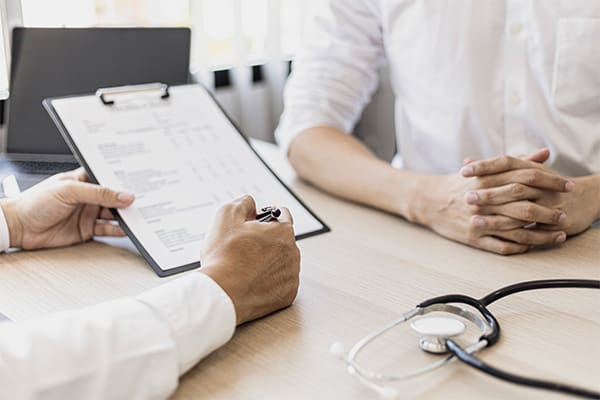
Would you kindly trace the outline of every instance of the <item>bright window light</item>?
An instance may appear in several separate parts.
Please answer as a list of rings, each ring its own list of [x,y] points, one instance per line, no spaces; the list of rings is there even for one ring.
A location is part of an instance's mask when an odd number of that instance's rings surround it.
[[[196,31],[195,37],[200,37],[204,47],[202,65],[206,67],[230,66],[240,62],[240,56],[249,65],[269,60],[268,48],[269,18],[280,18],[279,46],[284,57],[292,57],[300,46],[305,17],[310,6],[319,0],[278,0],[278,5],[271,0],[54,0],[22,0],[23,17],[25,26],[36,27],[84,27],[101,26],[105,27],[126,26],[189,26]],[[202,11],[197,17],[193,17],[192,8],[199,5]],[[271,8],[275,4],[280,12],[271,12]],[[192,59],[198,58],[192,53]]]

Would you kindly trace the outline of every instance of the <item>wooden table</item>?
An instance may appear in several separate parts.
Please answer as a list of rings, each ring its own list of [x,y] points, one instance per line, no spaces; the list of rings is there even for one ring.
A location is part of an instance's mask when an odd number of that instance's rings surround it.
[[[294,306],[282,312],[240,328],[231,342],[205,360],[183,378],[175,399],[365,399],[378,397],[347,374],[343,364],[328,354],[331,343],[340,340],[348,345],[427,298],[452,292],[479,296],[505,285],[526,280],[553,278],[600,279],[600,230],[593,229],[556,249],[509,257],[497,256],[456,244],[395,217],[333,198],[297,180],[289,166],[271,145],[256,142],[256,147],[311,208],[331,226],[334,232],[299,242],[303,254],[301,290]],[[502,324],[502,339],[497,345],[481,354],[484,360],[503,368],[533,376],[558,380],[600,390],[600,290],[550,290],[512,296],[491,306]],[[0,257],[0,311],[15,320],[135,294],[166,281],[158,278],[126,242],[117,243],[120,247],[93,242],[68,249],[11,254]],[[543,399],[564,397],[497,382],[456,362],[430,375],[400,384],[398,388],[408,398],[446,399],[459,398],[526,398]],[[390,367],[392,372],[426,358],[417,348],[417,338],[405,330],[382,341],[364,358],[368,365]]]

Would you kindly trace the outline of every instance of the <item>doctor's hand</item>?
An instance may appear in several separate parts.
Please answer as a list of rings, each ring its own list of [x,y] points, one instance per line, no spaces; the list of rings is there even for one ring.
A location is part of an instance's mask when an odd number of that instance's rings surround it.
[[[590,227],[596,220],[600,219],[600,176],[587,176],[589,177],[573,178],[567,184],[569,190],[561,191],[544,190],[532,186],[516,183],[489,189],[471,191],[465,196],[465,200],[470,204],[482,207],[504,204],[508,206],[512,202],[532,202],[540,206],[561,210],[564,214],[564,220],[557,225],[538,225],[539,229],[562,231],[569,235],[574,235],[582,232]],[[493,159],[471,162],[461,170],[463,175],[483,178],[506,173],[518,173],[518,171],[544,171],[559,175],[540,164],[540,160],[501,157]],[[482,215],[482,221],[489,222],[491,217]],[[503,210],[499,210],[499,214],[507,215]],[[549,154],[548,150],[541,150]]]
[[[555,203],[539,204],[533,200],[533,196],[542,193],[551,193],[557,195],[573,190],[573,182],[546,169],[540,163],[548,158],[549,153],[545,150],[535,154],[524,162],[528,168],[512,169],[498,169],[496,174],[477,175],[479,164],[471,162],[457,175],[427,177],[419,198],[415,199],[416,208],[415,221],[429,227],[443,236],[471,246],[504,255],[524,253],[534,246],[547,246],[559,244],[566,240],[566,220],[565,212]],[[543,229],[526,229],[532,222],[554,227],[554,231]],[[490,202],[487,193],[493,193],[501,187],[503,197]],[[507,159],[502,156],[499,160]]]
[[[202,267],[199,271],[208,275],[223,288],[232,300],[235,308],[238,325],[261,317],[290,305],[296,297],[299,285],[300,253],[295,241],[292,218],[288,210],[282,208],[282,214],[278,222],[261,223],[256,220],[256,205],[252,197],[246,196],[222,207],[215,220],[211,232],[207,238],[201,258]]]
[[[122,229],[113,223],[114,218],[108,208],[125,208],[131,205],[134,200],[133,195],[117,192],[88,182],[87,176],[83,168],[74,171],[58,174],[44,181],[24,192],[15,198],[1,200],[0,205],[5,215],[9,230],[11,247],[29,249],[53,248],[71,245],[87,241],[96,236],[124,236]]]

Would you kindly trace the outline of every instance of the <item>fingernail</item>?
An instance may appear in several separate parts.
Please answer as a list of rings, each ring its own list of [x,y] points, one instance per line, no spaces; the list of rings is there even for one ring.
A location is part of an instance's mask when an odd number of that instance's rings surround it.
[[[475,192],[467,192],[465,196],[465,201],[469,204],[475,204],[480,200],[479,195]]]
[[[561,233],[557,236],[555,241],[557,244],[564,243],[566,241],[567,237],[565,233],[563,233],[565,232]]]
[[[478,216],[474,216],[472,219],[472,221],[473,225],[479,228],[483,228],[486,226],[486,222],[485,221],[482,217]]]
[[[463,167],[460,172],[465,177],[469,177],[474,175],[474,170],[473,166],[469,166],[469,165]]]
[[[117,198],[118,201],[122,203],[128,203],[134,200],[134,195],[127,193],[126,193],[120,192],[122,193],[118,193]]]
[[[570,181],[565,184],[565,189],[567,192],[571,192],[574,189],[575,185],[572,181]]]
[[[558,221],[559,225],[562,225],[566,223],[567,219],[567,217],[565,213],[562,213],[559,217]]]

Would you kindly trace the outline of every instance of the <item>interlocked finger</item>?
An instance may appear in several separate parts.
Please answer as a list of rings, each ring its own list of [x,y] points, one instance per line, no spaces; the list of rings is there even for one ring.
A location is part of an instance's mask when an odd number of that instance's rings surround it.
[[[499,231],[492,234],[495,236],[504,239],[509,240],[522,245],[539,246],[543,246],[554,245],[562,243],[566,240],[566,234],[563,232],[558,232],[523,229],[516,229],[509,231]]]
[[[548,208],[529,201],[520,201],[516,202],[494,206],[489,206],[484,208],[486,214],[491,214],[500,215],[528,222],[534,222],[552,225],[563,225],[566,221],[566,215],[560,210]]]
[[[476,184],[478,188],[482,189],[493,188],[517,183],[523,185],[544,190],[563,193],[572,191],[574,187],[573,182],[566,178],[551,172],[539,169],[522,169],[477,178]]]
[[[529,223],[527,222],[504,216],[498,215],[476,215],[471,218],[472,225],[479,231],[482,232],[507,231],[522,228]]]
[[[522,200],[535,200],[540,198],[544,195],[544,191],[519,183],[513,183],[499,187],[468,192],[465,196],[465,200],[468,204],[475,205],[499,205]]]
[[[514,243],[498,239],[491,236],[483,236],[478,240],[477,245],[481,249],[502,255],[512,255],[525,253],[529,250],[530,246]]]

